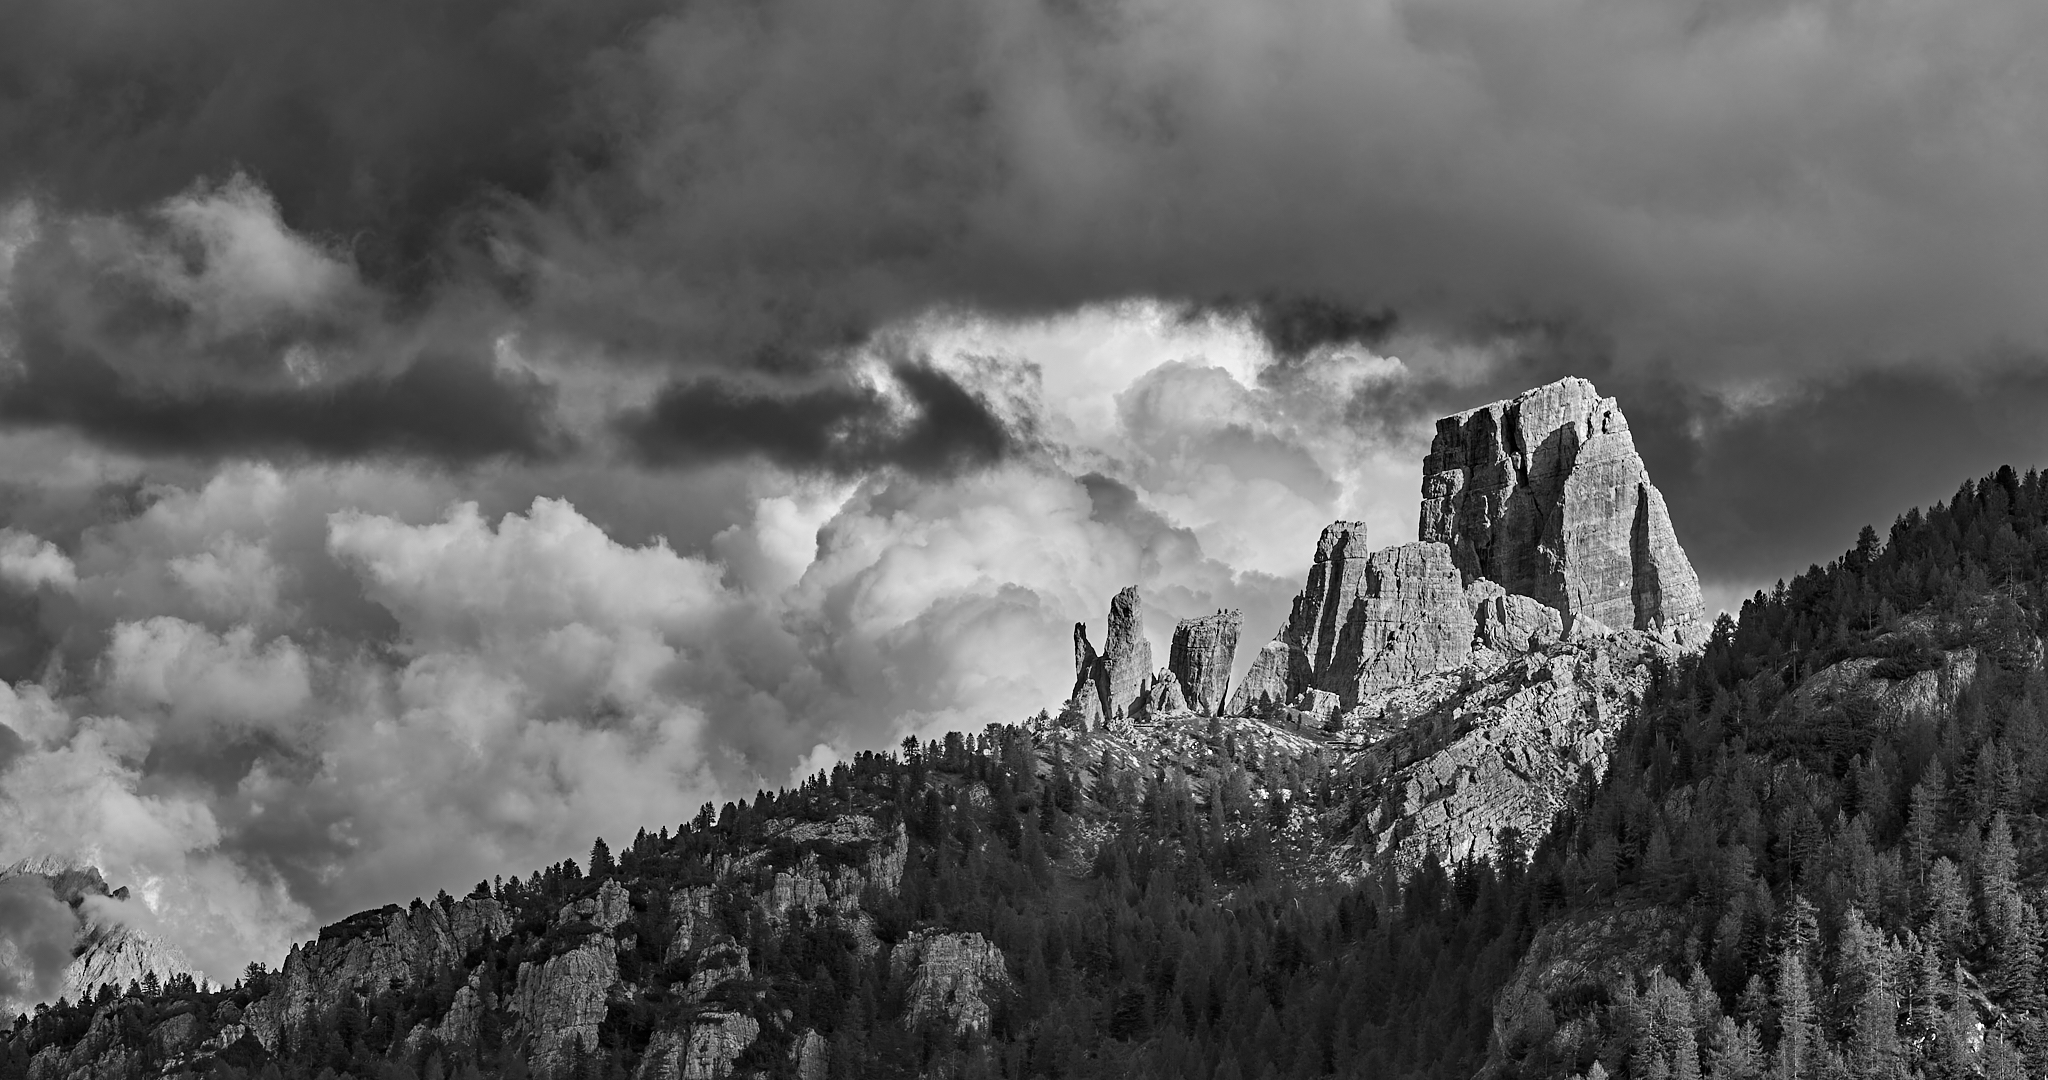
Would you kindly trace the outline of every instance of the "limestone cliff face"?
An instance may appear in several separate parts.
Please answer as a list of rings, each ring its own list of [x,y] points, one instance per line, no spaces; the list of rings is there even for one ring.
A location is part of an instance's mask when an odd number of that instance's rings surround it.
[[[619,981],[616,947],[611,937],[600,933],[584,937],[573,949],[538,963],[524,961],[519,967],[517,985],[506,1008],[519,1017],[517,1030],[529,1040],[532,1069],[541,1076],[556,1076],[573,1063],[577,1041],[587,1048],[598,1046],[599,1028],[605,1016],[610,995]]]
[[[1635,631],[1579,643],[1557,643],[1489,670],[1466,671],[1405,686],[1371,703],[1376,709],[1406,717],[1398,730],[1366,747],[1352,766],[1377,780],[1382,796],[1369,820],[1362,855],[1371,863],[1414,868],[1433,850],[1444,861],[1495,855],[1501,829],[1514,828],[1528,839],[1544,835],[1556,813],[1574,804],[1605,771],[1616,737],[1641,704],[1654,660],[1671,648],[1653,636]]]
[[[724,1011],[710,1011],[699,1014],[691,1024],[681,1029],[657,1032],[636,1075],[639,1080],[724,1080],[732,1075],[734,1062],[760,1036],[760,1023],[747,1015]]]
[[[1003,953],[980,934],[924,930],[914,934],[896,947],[889,960],[895,973],[910,975],[907,1018],[912,1025],[942,1017],[960,1030],[988,1030],[994,996],[1011,985]]]
[[[349,996],[376,992],[393,980],[430,982],[445,966],[458,965],[468,952],[509,931],[512,921],[495,899],[473,898],[450,902],[397,906],[361,913],[323,930],[319,940],[292,948],[270,991],[250,1005],[245,1021],[265,1048],[276,1048],[280,1034],[314,1017],[324,1017]]]
[[[1188,709],[1200,715],[1212,715],[1226,706],[1232,665],[1241,629],[1242,615],[1238,610],[1221,610],[1210,616],[1180,621],[1173,636],[1168,666]]]
[[[1471,648],[1475,618],[1458,570],[1443,544],[1404,544],[1370,553],[1363,551],[1365,531],[1358,523],[1338,522],[1323,530],[1304,591],[1296,597],[1288,622],[1255,662],[1231,704],[1230,712],[1242,715],[1279,703],[1303,707],[1303,695],[1316,691],[1334,696],[1341,707],[1349,707],[1365,694],[1464,663]]]
[[[1683,634],[1702,623],[1704,612],[1697,577],[1678,544],[1662,497],[1648,477],[1619,406],[1583,379],[1569,378],[1440,421],[1425,465],[1418,538],[1445,543],[1466,577],[1493,580],[1512,594],[1530,596],[1568,616],[1587,615],[1609,626]]]

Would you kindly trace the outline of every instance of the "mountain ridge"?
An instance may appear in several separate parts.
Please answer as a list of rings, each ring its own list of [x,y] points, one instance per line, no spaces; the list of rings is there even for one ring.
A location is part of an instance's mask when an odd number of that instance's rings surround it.
[[[1077,707],[844,762],[792,789],[706,809],[694,820],[532,875],[353,916],[228,990],[106,995],[20,1023],[0,1044],[0,1076],[638,1076],[1588,1076],[2039,1076],[2048,755],[2048,688],[2039,636],[2048,602],[2048,480],[2004,469],[1844,553],[1707,627],[1652,611],[1648,628],[1617,628],[1478,576],[1437,592],[1440,618],[1467,617],[1464,657],[1393,686],[1369,686],[1357,673],[1429,654],[1365,637],[1376,603],[1402,594],[1330,534],[1312,637],[1285,628],[1261,654],[1306,658],[1302,680],[1243,709],[1195,709],[1184,659],[1151,673],[1131,649],[1077,650]],[[1566,542],[1563,597],[1619,588],[1642,619],[1638,566],[1591,560],[1577,587]],[[1141,640],[1142,600],[1132,591],[1111,640]],[[1113,681],[1101,656],[1134,661]]]

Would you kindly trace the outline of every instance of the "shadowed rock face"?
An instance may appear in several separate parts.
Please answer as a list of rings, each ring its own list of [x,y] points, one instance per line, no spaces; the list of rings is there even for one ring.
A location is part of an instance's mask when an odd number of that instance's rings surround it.
[[[1698,579],[1676,539],[1663,499],[1648,477],[1618,405],[1583,379],[1569,378],[1440,421],[1425,465],[1418,538],[1447,544],[1460,570],[1469,578],[1495,581],[1509,593],[1529,596],[1569,616],[1587,616],[1610,627],[1684,633],[1704,620]]]
[[[1242,616],[1238,610],[1223,610],[1206,617],[1181,621],[1176,627],[1170,652],[1169,668],[1179,687],[1187,708],[1200,715],[1213,715],[1226,705],[1231,669],[1241,628]]]

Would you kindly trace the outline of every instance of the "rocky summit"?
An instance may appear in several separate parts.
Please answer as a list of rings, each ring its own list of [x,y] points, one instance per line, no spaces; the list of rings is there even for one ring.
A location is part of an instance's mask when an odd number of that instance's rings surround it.
[[[1417,528],[1420,541],[1443,543],[1466,578],[1493,580],[1510,593],[1534,598],[1570,618],[1584,616],[1611,627],[1667,632],[1681,637],[1697,633],[1705,616],[1698,578],[1678,543],[1663,500],[1636,451],[1626,418],[1613,398],[1604,397],[1585,379],[1566,378],[1508,399],[1439,420],[1423,473],[1423,501]]]
[[[1169,670],[1179,686],[1181,698],[1187,708],[1199,715],[1213,715],[1224,707],[1227,700],[1232,666],[1241,629],[1242,617],[1238,610],[1220,610],[1212,615],[1180,621],[1175,629],[1170,650]]]

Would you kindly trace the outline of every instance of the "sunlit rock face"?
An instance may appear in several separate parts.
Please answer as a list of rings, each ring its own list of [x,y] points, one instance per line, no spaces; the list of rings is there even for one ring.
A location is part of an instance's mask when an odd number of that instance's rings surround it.
[[[1448,549],[1442,544],[1407,543],[1367,554],[1363,525],[1337,521],[1322,532],[1304,590],[1296,598],[1288,621],[1249,671],[1229,709],[1239,716],[1273,704],[1293,703],[1311,690],[1329,694],[1347,708],[1365,694],[1466,662],[1473,637],[1474,611]]]
[[[1136,586],[1122,589],[1110,603],[1103,651],[1098,654],[1088,640],[1084,623],[1075,625],[1076,683],[1063,715],[1073,724],[1087,730],[1124,723],[1141,711],[1153,672],[1151,646],[1144,633],[1142,599]]]
[[[1175,630],[1170,651],[1169,668],[1187,708],[1200,715],[1214,715],[1226,705],[1230,676],[1243,618],[1238,610],[1222,610],[1208,616],[1180,621]]]
[[[1610,627],[1667,632],[1683,639],[1704,621],[1698,577],[1679,546],[1664,503],[1635,448],[1626,418],[1613,398],[1602,397],[1586,379],[1568,378],[1440,421],[1425,464],[1418,538],[1447,544],[1456,563],[1467,578],[1492,580],[1510,593],[1531,597],[1571,618],[1584,615]]]

